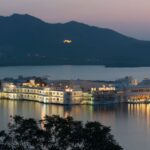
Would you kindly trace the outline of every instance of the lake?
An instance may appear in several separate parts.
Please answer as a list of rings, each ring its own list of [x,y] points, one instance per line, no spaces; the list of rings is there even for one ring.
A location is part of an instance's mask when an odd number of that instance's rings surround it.
[[[67,80],[74,79],[101,80],[115,80],[119,78],[122,78],[126,76],[132,76],[140,80],[144,78],[145,77],[150,77],[150,67],[146,67],[128,68],[107,68],[103,66],[71,66],[67,65],[69,66],[21,66],[15,67],[17,66],[11,67],[0,67],[0,79],[1,79],[5,77],[17,77],[18,75],[29,76],[34,76],[32,75],[39,76],[48,76],[50,80],[69,79]]]
[[[150,143],[149,145],[150,137],[150,104],[118,104],[112,105],[90,106],[85,106],[87,105],[79,106],[80,105],[74,106],[66,106],[48,105],[34,102],[24,101],[0,100],[0,119],[1,117],[0,125],[0,129],[6,129],[6,126],[10,120],[10,115],[21,115],[27,117],[32,117],[36,119],[40,119],[44,117],[44,115],[48,115],[57,114],[63,117],[70,115],[74,117],[77,120],[82,120],[83,122],[90,121],[98,121],[107,126],[110,126],[112,129],[112,133],[114,134],[115,138],[125,150],[139,150],[143,149],[146,150],[150,150]],[[29,76],[49,76],[50,80],[65,79],[76,79],[99,80],[115,80],[127,76],[132,76],[140,80],[141,80],[145,77],[150,77],[150,67],[128,68],[106,68],[102,66],[24,66],[22,67],[0,67],[0,78],[9,77],[17,77],[18,75]]]
[[[32,117],[36,119],[42,119],[46,114],[49,115],[60,115],[61,117],[72,116],[73,116],[75,120],[80,120],[84,122],[89,121],[98,121],[107,126],[110,126],[112,129],[112,133],[114,134],[115,138],[119,143],[126,150],[149,150],[150,148],[149,142],[150,140],[150,105],[142,104],[118,104],[110,105],[92,106],[88,105],[87,107],[86,105],[78,106],[80,105],[72,106],[48,105],[34,102],[24,101],[1,100],[0,101],[0,116],[1,120],[0,125],[0,129],[6,129],[6,127],[7,123],[11,120],[10,115],[20,115],[26,117]]]

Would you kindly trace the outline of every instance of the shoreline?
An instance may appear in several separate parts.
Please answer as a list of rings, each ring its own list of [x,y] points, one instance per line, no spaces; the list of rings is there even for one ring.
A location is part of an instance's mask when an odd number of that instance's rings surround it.
[[[46,103],[41,101],[35,100],[21,99],[14,99],[4,98],[0,98],[0,102],[2,100],[12,101],[27,102],[33,102],[41,104],[51,105],[66,106],[84,106],[82,105],[92,106],[107,105],[115,105],[113,104],[117,105],[115,104],[127,103],[125,102],[121,102],[117,101],[119,102],[115,102],[105,103],[107,102],[103,103],[105,102],[101,103],[94,104],[86,103],[77,103],[79,104],[75,103],[77,104],[73,103],[75,104],[72,103],[68,104],[54,103]]]

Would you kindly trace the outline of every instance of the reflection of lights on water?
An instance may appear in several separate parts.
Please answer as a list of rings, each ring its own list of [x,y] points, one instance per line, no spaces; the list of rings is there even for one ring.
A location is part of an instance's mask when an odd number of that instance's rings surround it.
[[[10,101],[12,100],[8,100],[9,104],[9,116],[14,116],[15,115],[16,107],[16,101],[12,101],[14,100]]]
[[[45,119],[44,118],[46,114],[46,105],[43,105],[42,108],[41,115],[41,119]]]
[[[44,105],[42,106],[41,115],[41,120],[44,120],[46,115],[46,105]],[[41,128],[44,129],[44,124],[45,123],[41,122]]]
[[[64,114],[64,118],[66,118],[72,115],[68,113],[70,112],[65,112]]]
[[[150,126],[150,104],[128,104],[128,108],[130,115],[137,116],[137,118],[139,122],[143,122],[144,121],[140,119],[145,119],[144,122],[146,123],[148,130]]]
[[[54,105],[50,107],[46,107],[49,105],[42,105],[41,110],[41,120],[44,120],[46,115],[51,115],[49,116],[54,115],[59,115],[61,117],[65,117],[65,118],[69,116],[71,116],[69,112],[64,110],[65,108],[62,106],[58,106]],[[41,123],[41,126],[43,130],[44,128],[44,123]]]

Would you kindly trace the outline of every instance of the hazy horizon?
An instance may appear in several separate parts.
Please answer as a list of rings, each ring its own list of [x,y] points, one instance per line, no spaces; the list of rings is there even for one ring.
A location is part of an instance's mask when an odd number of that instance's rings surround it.
[[[150,12],[150,1],[144,0],[145,1],[137,0],[128,0],[124,1],[116,0],[78,0],[74,1],[70,0],[65,0],[61,1],[55,0],[28,0],[24,1],[12,0],[13,1],[7,0],[1,0],[0,11],[0,15],[5,16],[10,15],[14,13],[25,14],[29,14],[50,23],[56,23],[60,22],[61,23],[67,22],[73,20],[100,27],[112,29],[119,32],[132,37],[145,40],[150,40],[150,30],[149,23],[150,25],[150,20],[148,20]]]

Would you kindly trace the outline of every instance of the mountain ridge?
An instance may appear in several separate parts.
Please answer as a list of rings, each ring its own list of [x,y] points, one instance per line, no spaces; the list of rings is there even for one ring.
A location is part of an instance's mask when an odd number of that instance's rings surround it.
[[[122,34],[111,29],[97,27],[88,25],[75,21],[70,21],[66,23],[53,23],[53,24],[45,22],[33,16],[26,14],[23,15],[19,14],[14,14],[7,17],[0,16],[0,65],[65,65],[94,65],[117,66],[125,66],[129,67],[136,66],[150,66],[149,56],[150,54],[150,41],[139,40]],[[64,40],[70,40],[72,43],[64,43]]]

